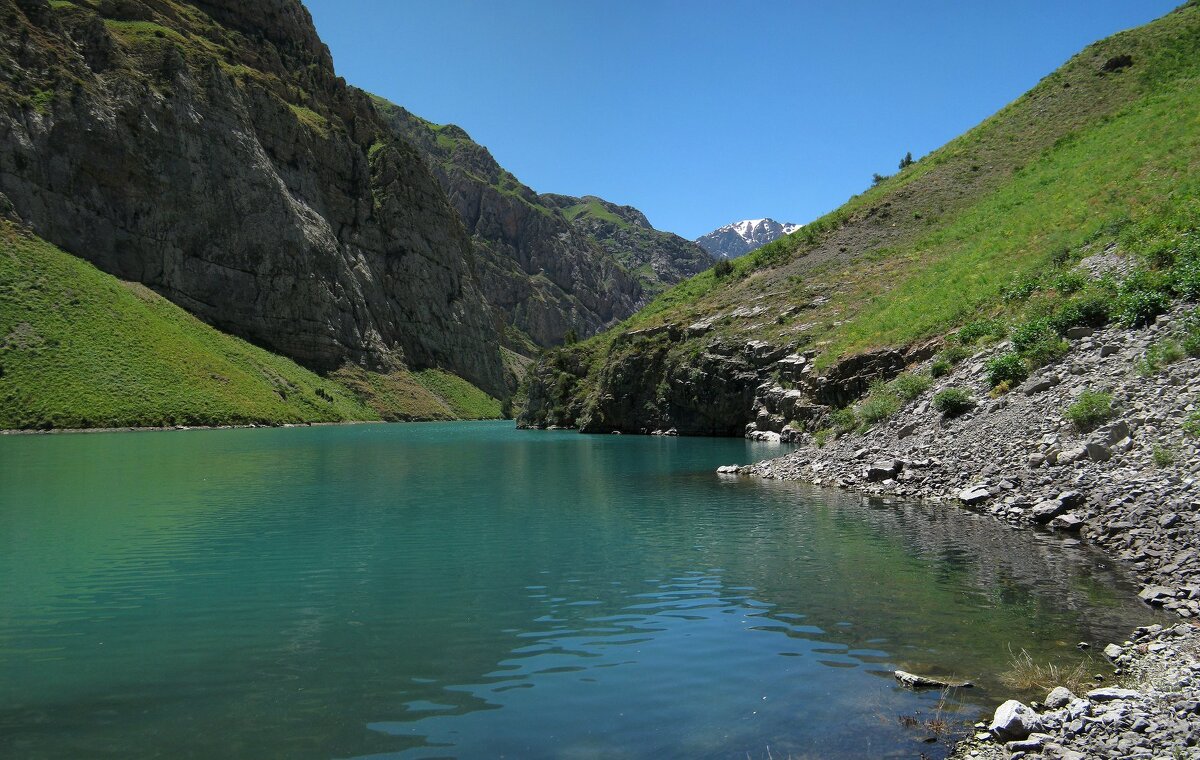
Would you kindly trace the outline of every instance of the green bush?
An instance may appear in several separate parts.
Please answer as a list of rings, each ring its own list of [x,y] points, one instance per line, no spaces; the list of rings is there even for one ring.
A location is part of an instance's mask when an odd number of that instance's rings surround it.
[[[1120,284],[1113,314],[1119,323],[1131,327],[1142,326],[1151,322],[1169,307],[1171,298],[1171,286],[1169,274],[1160,271],[1138,269],[1133,272]]]
[[[1018,352],[1023,354],[1034,345],[1046,339],[1058,337],[1048,316],[1029,320],[1016,326],[1011,332],[1011,342],[1014,349]]]
[[[1014,280],[1008,285],[1002,288],[1001,295],[1004,300],[1009,301],[1023,301],[1027,300],[1036,292],[1040,289],[1041,285],[1039,276],[1030,274]]]
[[[1161,446],[1157,446],[1153,448],[1152,457],[1155,465],[1161,468],[1169,466],[1175,462],[1175,454],[1171,449]]]
[[[1200,412],[1192,412],[1181,426],[1184,433],[1192,437],[1200,437]]]
[[[955,387],[951,387],[943,390],[934,395],[933,402],[934,408],[942,413],[944,417],[950,418],[959,416],[967,412],[975,406],[975,402],[969,392],[963,389]]]
[[[714,264],[713,269],[714,276],[718,278],[723,278],[733,273],[734,267],[731,261],[723,258],[719,260]]]
[[[1060,334],[1065,334],[1068,329],[1079,326],[1102,327],[1109,321],[1112,301],[1112,295],[1097,289],[1088,291],[1066,302],[1054,312],[1049,319],[1051,328]]]
[[[930,369],[930,376],[933,378],[939,378],[949,373],[953,366],[944,356],[937,356],[931,364]]]
[[[922,393],[929,388],[932,383],[932,377],[924,374],[908,373],[902,373],[891,381],[890,386],[893,392],[903,400],[910,401],[916,398]]]
[[[990,387],[995,388],[1004,383],[1008,383],[1010,387],[1024,380],[1028,375],[1029,370],[1025,359],[1019,354],[1011,351],[996,356],[988,360],[986,364],[987,379]]]
[[[1077,400],[1068,407],[1065,412],[1065,416],[1080,432],[1089,432],[1113,416],[1112,399],[1111,394],[1089,390],[1081,393]]]
[[[1155,342],[1149,347],[1143,357],[1137,364],[1137,370],[1140,375],[1149,376],[1156,374],[1164,368],[1185,358],[1188,354],[1183,344],[1172,338],[1166,338]]]
[[[834,429],[826,427],[816,431],[813,435],[813,441],[817,448],[822,448],[835,433]]]
[[[1083,289],[1087,283],[1087,278],[1085,274],[1076,270],[1072,270],[1058,275],[1053,282],[1053,286],[1055,290],[1064,295],[1069,295],[1077,292]]]
[[[970,322],[963,326],[955,335],[955,339],[960,345],[969,346],[978,342],[981,338],[988,337],[1001,338],[1006,332],[1004,324],[998,320],[990,319],[983,319]]]
[[[1062,358],[1069,350],[1070,346],[1067,340],[1055,336],[1046,338],[1035,343],[1027,348],[1023,353],[1030,367],[1036,369],[1052,363]]]
[[[877,423],[891,417],[901,406],[901,399],[886,388],[872,393],[859,404],[857,410],[857,415],[864,425],[869,425]]]
[[[858,420],[852,407],[846,407],[832,412],[830,416],[830,420],[832,427],[838,436],[852,431],[858,427]]]
[[[973,352],[965,347],[961,346],[949,346],[939,355],[953,366],[972,356]]]

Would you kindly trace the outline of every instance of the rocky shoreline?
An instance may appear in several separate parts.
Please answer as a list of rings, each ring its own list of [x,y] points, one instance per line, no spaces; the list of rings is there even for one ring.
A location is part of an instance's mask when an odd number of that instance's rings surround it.
[[[992,396],[985,375],[986,360],[1009,349],[1005,342],[976,351],[889,418],[868,430],[825,441],[810,433],[784,429],[800,445],[783,456],[751,465],[720,468],[724,475],[797,480],[870,494],[946,503],[989,515],[1018,527],[1059,531],[1099,546],[1131,568],[1144,587],[1139,597],[1188,621],[1172,629],[1135,631],[1114,662],[1133,690],[1118,699],[1098,694],[1037,715],[1033,730],[1014,744],[1014,733],[987,730],[960,746],[955,757],[1200,757],[1200,551],[1200,440],[1184,431],[1200,403],[1200,360],[1163,347],[1181,342],[1188,311],[1181,307],[1144,329],[1075,329],[1067,355],[1003,395]],[[1104,393],[1111,402],[1109,418],[1082,430],[1071,421],[1068,408],[1089,393]],[[934,409],[933,396],[951,387],[969,392],[974,405],[960,416],[948,417]],[[928,371],[928,360],[909,371]]]

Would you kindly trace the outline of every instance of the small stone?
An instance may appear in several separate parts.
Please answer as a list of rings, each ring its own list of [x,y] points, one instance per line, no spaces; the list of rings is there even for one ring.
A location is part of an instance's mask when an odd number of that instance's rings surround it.
[[[1097,462],[1106,462],[1112,459],[1112,452],[1108,447],[1099,443],[1091,442],[1086,445],[1087,458]]]
[[[1111,660],[1115,660],[1124,654],[1124,649],[1114,643],[1110,643],[1104,648],[1103,652],[1106,657]]]
[[[1175,599],[1174,591],[1170,588],[1162,586],[1148,586],[1139,593],[1139,597],[1145,602],[1152,605],[1160,606]]]
[[[1082,527],[1084,521],[1079,517],[1071,512],[1054,518],[1050,523],[1050,527],[1055,530],[1066,532],[1078,532]]]
[[[1142,695],[1137,690],[1114,687],[1105,687],[1092,690],[1087,693],[1087,697],[1094,701],[1101,702],[1139,698]]]
[[[1045,701],[1045,706],[1053,711],[1065,707],[1077,698],[1070,690],[1065,687],[1060,686],[1055,688],[1050,692]]]
[[[1044,524],[1049,522],[1054,518],[1066,511],[1066,505],[1058,499],[1041,501],[1033,507],[1031,514],[1034,521],[1040,524]]]
[[[964,503],[969,506],[980,504],[990,498],[991,494],[986,488],[977,486],[961,490],[956,497]]]

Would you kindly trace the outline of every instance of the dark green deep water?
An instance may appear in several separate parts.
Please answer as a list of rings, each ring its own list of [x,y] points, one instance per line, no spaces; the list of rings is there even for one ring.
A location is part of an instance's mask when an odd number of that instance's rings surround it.
[[[912,757],[945,753],[899,722],[899,715],[933,715],[939,695],[906,693],[890,677],[894,668],[960,675],[981,684],[949,705],[952,716],[971,720],[1006,695],[992,677],[1022,647],[1041,659],[1078,657],[1075,642],[1119,640],[1149,616],[1133,598],[1134,586],[1090,551],[943,508],[877,503],[793,484],[717,477],[716,465],[762,459],[780,448],[742,441],[518,432],[509,422],[0,437],[0,757],[503,757],[516,758],[671,757]]]

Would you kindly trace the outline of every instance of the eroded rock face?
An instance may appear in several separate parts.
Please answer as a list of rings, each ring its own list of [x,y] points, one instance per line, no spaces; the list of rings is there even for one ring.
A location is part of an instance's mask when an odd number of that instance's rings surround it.
[[[299,0],[163,2],[102,2],[101,15],[79,5],[52,7],[41,0],[0,1],[0,190],[38,235],[122,278],[146,284],[208,322],[322,371],[350,362],[380,368],[397,364],[446,367],[499,396],[506,393],[496,328],[473,275],[469,239],[438,185],[413,149],[387,131],[367,99],[335,76],[327,51]]]

